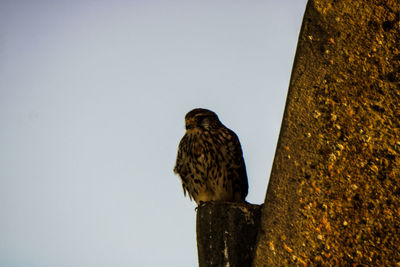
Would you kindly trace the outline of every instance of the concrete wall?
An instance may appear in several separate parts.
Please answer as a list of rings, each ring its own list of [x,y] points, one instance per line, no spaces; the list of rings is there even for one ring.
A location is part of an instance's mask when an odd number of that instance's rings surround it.
[[[308,3],[298,44],[280,136],[262,215],[261,227],[254,266],[344,265],[349,266],[360,264],[367,266],[400,266],[400,22],[400,0],[346,0],[315,0]]]

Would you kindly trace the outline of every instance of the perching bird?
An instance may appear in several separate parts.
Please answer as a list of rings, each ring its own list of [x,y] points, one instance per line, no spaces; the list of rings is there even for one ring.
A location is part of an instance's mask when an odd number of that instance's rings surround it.
[[[190,200],[194,199],[198,205],[203,202],[214,201],[240,202],[244,201],[248,193],[248,184],[246,170],[241,147],[239,140],[236,134],[222,124],[215,113],[206,109],[198,108],[190,111],[185,115],[186,132],[180,142],[174,172],[180,176],[182,183],[184,194],[188,193]]]

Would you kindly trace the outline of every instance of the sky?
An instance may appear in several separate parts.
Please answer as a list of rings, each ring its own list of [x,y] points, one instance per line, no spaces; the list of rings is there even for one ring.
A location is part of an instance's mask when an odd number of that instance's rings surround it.
[[[264,200],[281,123],[290,75],[306,0],[260,1],[228,0],[118,0],[24,1],[0,0],[0,266],[14,267],[197,266],[195,226],[195,203],[184,197],[179,177],[173,173],[178,143],[184,133],[184,116],[190,109],[201,107],[215,111],[226,126],[235,131],[241,141],[249,179],[249,202],[260,205]]]

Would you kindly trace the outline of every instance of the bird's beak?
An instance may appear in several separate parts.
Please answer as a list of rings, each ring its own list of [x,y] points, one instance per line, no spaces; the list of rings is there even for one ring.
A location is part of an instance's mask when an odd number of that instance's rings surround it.
[[[187,119],[186,121],[185,119],[185,124],[186,130],[191,129],[195,128],[194,127],[194,119]]]

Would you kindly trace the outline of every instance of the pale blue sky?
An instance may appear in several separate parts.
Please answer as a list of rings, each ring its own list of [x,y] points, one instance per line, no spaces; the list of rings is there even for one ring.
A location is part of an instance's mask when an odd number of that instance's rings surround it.
[[[281,121],[299,31],[306,0],[262,1],[169,0],[63,1],[23,1],[1,0],[0,8],[0,266],[23,267],[174,266],[197,266],[195,231],[195,204],[184,197],[179,179],[173,172],[178,142],[184,133],[184,114],[192,108],[203,107],[214,110],[224,124],[236,132],[241,140],[249,177],[249,202],[260,204],[264,199]]]

